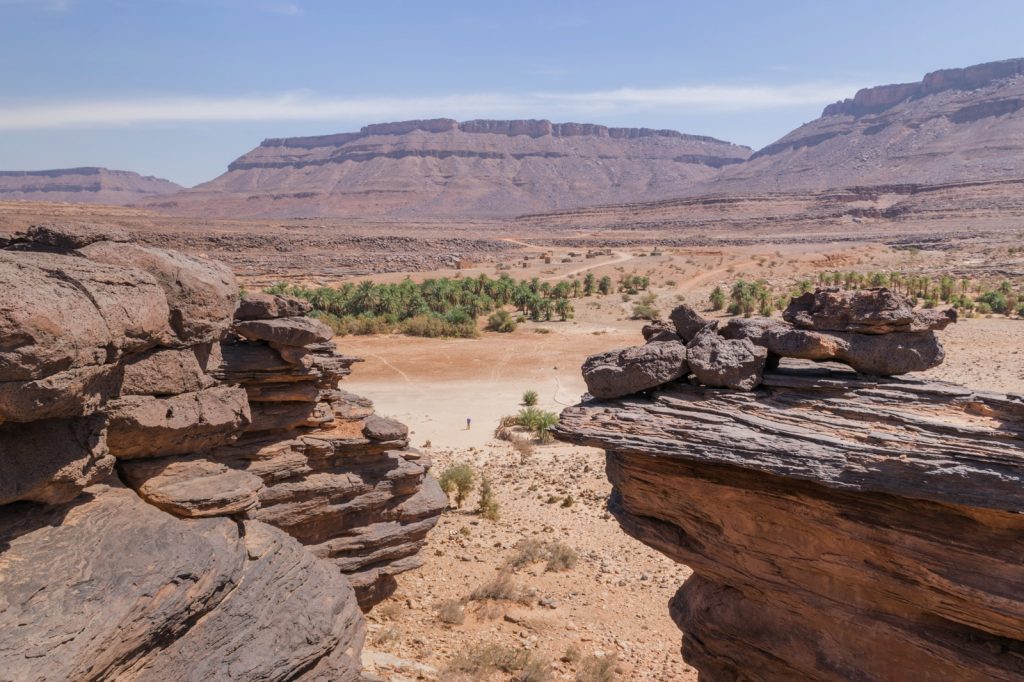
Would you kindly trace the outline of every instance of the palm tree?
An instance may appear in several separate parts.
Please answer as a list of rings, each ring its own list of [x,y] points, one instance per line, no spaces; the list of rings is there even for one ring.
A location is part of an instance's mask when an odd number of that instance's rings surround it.
[[[584,291],[584,295],[588,296],[592,295],[595,291],[596,287],[596,276],[591,272],[587,272],[584,278],[583,287]]]
[[[573,307],[567,298],[559,298],[555,303],[555,309],[562,321],[566,321],[573,313]]]

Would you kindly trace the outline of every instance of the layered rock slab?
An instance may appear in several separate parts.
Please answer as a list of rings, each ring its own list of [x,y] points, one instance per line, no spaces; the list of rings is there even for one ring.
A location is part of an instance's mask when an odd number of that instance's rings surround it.
[[[606,449],[608,474],[615,487],[610,505],[625,531],[695,570],[672,603],[671,613],[684,631],[683,656],[709,680],[792,680],[905,679],[1012,680],[1024,675],[1024,397],[972,391],[952,384],[895,379],[872,380],[822,368],[794,367],[787,362],[779,371],[767,372],[758,391],[738,392],[675,384],[646,398],[594,401],[567,409],[554,432],[560,439]]]
[[[4,589],[0,591],[0,666],[8,679],[74,680],[122,678],[144,680],[264,679],[277,680],[299,679],[323,659],[332,657],[339,643],[358,648],[363,636],[363,623],[346,580],[282,532],[257,522],[246,522],[244,529],[228,518],[182,521],[153,507],[125,488],[97,488],[91,499],[70,506],[10,505],[0,508],[0,542]],[[356,679],[359,661],[352,657],[337,680]]]

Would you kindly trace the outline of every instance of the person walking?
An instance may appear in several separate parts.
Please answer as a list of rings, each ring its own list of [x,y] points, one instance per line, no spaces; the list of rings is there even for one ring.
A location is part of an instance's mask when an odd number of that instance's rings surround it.
[[[469,417],[466,418],[467,430],[470,430],[471,428],[471,418]]]

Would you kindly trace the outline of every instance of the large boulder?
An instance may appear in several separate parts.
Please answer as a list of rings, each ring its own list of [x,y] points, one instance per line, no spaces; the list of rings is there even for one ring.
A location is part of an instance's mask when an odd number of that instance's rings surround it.
[[[761,383],[766,364],[768,352],[763,346],[756,345],[748,339],[725,339],[717,333],[717,322],[704,327],[687,345],[687,356],[691,370],[699,382],[709,387],[723,387],[742,390],[752,390]]]
[[[262,320],[251,320],[237,323],[232,330],[239,335],[250,340],[271,342],[283,346],[300,347],[330,341],[333,337],[333,332],[324,323],[312,318],[301,317]]]
[[[59,250],[66,251],[78,249],[99,241],[125,242],[129,240],[128,234],[123,230],[114,226],[77,223],[47,223],[29,226],[23,237],[16,238],[16,242],[22,242],[37,247],[48,247]]]
[[[722,330],[723,337],[749,340],[778,356],[817,361],[836,361],[844,363],[863,374],[882,376],[891,376],[926,370],[941,364],[945,356],[942,345],[934,332],[867,334],[843,332],[821,332],[795,328],[778,320],[752,318],[731,320]]]
[[[148,504],[126,488],[96,490],[91,499],[76,506],[0,506],[0,536],[4,587],[0,594],[0,677],[13,680],[293,680],[322,665],[331,670],[337,680],[357,680],[364,627],[351,588],[332,565],[317,559],[281,531],[250,520],[241,525],[230,518],[180,520]]]
[[[126,459],[190,454],[213,448],[234,441],[240,434],[240,430],[251,422],[251,413],[244,388],[219,386],[200,391],[164,398],[149,396],[128,396],[109,403],[106,411],[109,420],[107,442],[111,452],[115,457]]]
[[[202,390],[213,385],[213,379],[205,374],[193,349],[158,349],[128,358],[124,364],[121,386],[121,395],[148,395],[157,396],[174,395]]]
[[[278,295],[261,292],[253,292],[244,294],[240,299],[234,315],[235,319],[240,321],[272,319],[303,316],[312,310],[312,306],[309,302],[295,297]]]
[[[687,343],[697,336],[697,334],[710,322],[701,315],[691,306],[684,304],[675,308],[670,314],[670,319],[674,326],[676,332],[683,342]]]
[[[895,332],[914,332],[941,329],[957,319],[955,310],[917,312],[909,299],[886,288],[877,288],[848,291],[832,288],[824,288],[795,297],[783,313],[783,318],[798,328],[819,331],[849,332],[864,334],[887,334]]]
[[[146,501],[177,516],[189,518],[240,514],[258,505],[260,494],[264,487],[261,478],[246,471],[228,468],[225,464],[195,456],[184,458],[147,458],[121,461],[119,470],[125,482],[135,490]]]
[[[107,448],[102,418],[44,420],[28,423],[0,423],[0,506],[21,500],[57,504],[67,502],[77,497],[84,488],[105,479],[113,470],[115,461]]]
[[[230,327],[238,299],[238,286],[231,270],[218,261],[204,260],[176,252],[136,245],[105,241],[92,243],[78,251],[92,261],[142,270],[153,276],[163,289],[170,309],[170,322],[179,342],[188,346],[220,340]]]
[[[597,398],[614,398],[644,391],[684,376],[689,370],[686,345],[676,342],[653,342],[645,345],[613,350],[588,357],[581,369],[589,392]]]
[[[0,251],[0,288],[5,292],[0,307],[0,381],[25,381],[43,378],[60,371],[115,362],[124,354],[147,349],[172,338],[168,325],[169,311],[166,296],[153,276],[136,269],[107,265],[68,255]]]

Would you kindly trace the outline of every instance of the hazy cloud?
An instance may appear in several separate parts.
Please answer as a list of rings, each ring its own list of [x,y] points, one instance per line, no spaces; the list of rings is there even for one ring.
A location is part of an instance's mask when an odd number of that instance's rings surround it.
[[[857,89],[852,86],[806,84],[789,86],[694,86],[659,88],[632,88],[587,92],[488,93],[417,97],[328,97],[307,93],[291,93],[269,96],[235,97],[170,97],[94,100],[42,103],[20,106],[0,106],[0,129],[15,130],[122,125],[157,122],[272,121],[276,120],[311,121],[322,120],[357,121],[430,117],[552,117],[585,119],[597,114],[659,111],[663,113],[751,111],[809,105],[823,105],[852,94]]]
[[[7,7],[29,7],[52,11],[65,11],[70,9],[72,4],[72,0],[0,0],[0,8]]]

